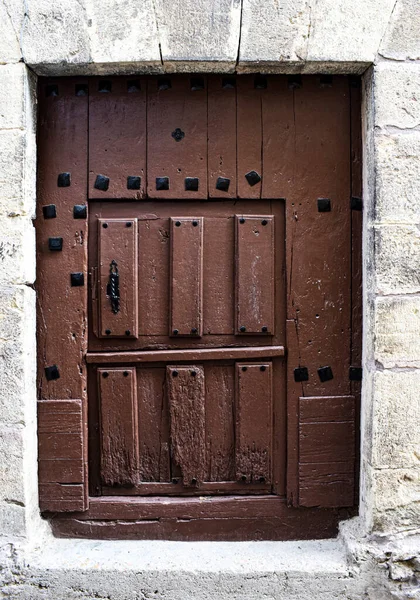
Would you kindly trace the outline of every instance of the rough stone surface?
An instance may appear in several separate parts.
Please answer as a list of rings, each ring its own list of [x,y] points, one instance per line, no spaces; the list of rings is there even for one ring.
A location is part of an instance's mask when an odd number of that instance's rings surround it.
[[[383,294],[420,293],[420,227],[416,225],[385,225],[375,227],[376,270],[377,292]]]
[[[20,61],[22,57],[20,42],[20,31],[24,16],[24,4],[23,0],[1,0],[0,5],[0,64],[13,63]]]
[[[375,125],[382,128],[412,129],[420,126],[420,64],[392,64],[388,63],[379,63],[375,73]]]
[[[385,58],[402,61],[407,59],[412,60],[416,60],[420,59],[420,13],[417,0],[397,0],[397,1],[386,32],[379,49],[379,54]]]
[[[375,358],[378,363],[386,368],[420,368],[420,296],[394,296],[390,298],[378,298],[376,302],[376,347]],[[402,405],[406,402],[410,405],[410,411],[416,406],[420,420],[420,395],[418,395],[419,400],[413,404],[408,402],[408,398],[404,394]],[[407,386],[411,396],[412,391],[410,379],[413,373],[404,373]],[[391,401],[395,404],[396,409],[401,407],[394,396]],[[414,390],[418,390],[420,382],[417,378]]]

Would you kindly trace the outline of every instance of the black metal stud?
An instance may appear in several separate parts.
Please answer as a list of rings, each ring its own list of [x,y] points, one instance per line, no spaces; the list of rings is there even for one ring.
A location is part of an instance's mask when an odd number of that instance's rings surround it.
[[[49,219],[56,218],[57,215],[56,210],[56,205],[52,204],[48,205],[46,205],[42,207],[43,215],[44,219]]]
[[[175,141],[179,142],[180,141],[185,137],[185,133],[179,128],[176,128],[171,134],[171,135]]]
[[[169,190],[169,178],[167,177],[160,177],[156,178],[156,190],[160,191],[165,190]]]
[[[74,219],[85,219],[87,216],[87,206],[85,205],[75,205],[73,209],[73,215]]]
[[[164,91],[170,89],[171,89],[171,80],[167,78],[159,78],[157,81],[157,86],[159,91]]]
[[[192,478],[191,480],[191,484],[194,485],[198,484],[197,483],[197,479],[196,478]]]
[[[137,92],[141,90],[141,86],[139,78],[134,80],[128,80],[127,83],[127,91],[128,93],[132,93]]]
[[[218,177],[216,184],[216,189],[220,191],[224,191],[227,192],[229,188],[230,183],[230,179],[228,178],[222,177]]]
[[[45,369],[44,369],[47,381],[51,381],[56,380],[60,378],[60,374],[57,365],[51,365],[53,366],[45,367]]]
[[[265,226],[269,223],[268,222],[266,219],[263,219],[261,222],[262,225]]]
[[[242,333],[246,332],[246,328],[245,326],[241,326],[239,329],[240,332]]]
[[[254,80],[254,88],[257,89],[266,89],[267,87],[267,78],[263,76],[256,76]]]
[[[198,329],[194,327],[191,329],[191,334],[196,335],[198,333]]]
[[[362,198],[356,197],[351,197],[351,210],[362,211],[363,209],[363,202]]]
[[[103,223],[102,226],[102,227],[106,229],[107,227],[108,229],[108,224],[107,223]]]
[[[112,90],[112,82],[109,80],[100,80],[98,86],[98,91],[102,93],[110,93]]]
[[[107,372],[103,372],[102,375],[103,378],[107,378],[109,375],[109,373]]]
[[[47,85],[45,89],[46,98],[47,97],[55,97],[59,95],[59,92],[58,85]]]
[[[331,210],[331,203],[330,199],[324,198],[318,198],[317,202],[318,208],[318,212],[330,212]]]
[[[227,77],[222,79],[222,88],[225,89],[235,89],[236,85],[236,81],[235,78],[229,77]]]
[[[192,372],[191,370],[191,376],[195,377],[197,373],[194,369]]]
[[[361,381],[363,376],[363,371],[362,367],[357,367],[351,366],[349,369],[349,377],[350,381]]]
[[[265,477],[261,476],[260,478],[259,476],[259,483],[264,484],[265,482]]]
[[[61,237],[50,237],[48,240],[48,246],[50,251],[62,251],[63,245],[63,238]]]
[[[302,79],[301,75],[290,75],[288,78],[288,85],[289,89],[297,89],[302,87]]]
[[[84,273],[80,272],[75,272],[77,273],[72,273],[70,274],[71,282],[71,286],[74,287],[79,287],[84,286]]]
[[[174,478],[176,477],[172,478],[172,484],[178,484],[180,480],[179,478]]]
[[[128,228],[132,227],[132,222],[128,221],[127,223],[126,221],[126,227]]]
[[[129,372],[128,371],[124,371],[123,374],[124,377],[128,377],[129,376]]]
[[[181,222],[180,221],[176,221],[175,224],[176,227],[180,227],[181,226]]]
[[[245,222],[245,217],[244,219],[243,217],[239,219],[239,223],[242,224],[246,223]]]
[[[254,186],[261,181],[261,176],[255,170],[251,170],[253,171],[248,172],[245,176],[250,186]]]
[[[178,335],[179,331],[178,329],[174,329],[173,331],[173,335],[176,335],[174,336]]]
[[[109,178],[106,176],[99,174],[96,178],[94,185],[94,188],[103,191],[107,191],[109,187]]]
[[[199,179],[195,177],[186,177],[185,180],[185,190],[188,191],[198,191],[199,185]]]
[[[268,327],[266,326],[262,326],[261,330],[263,333],[267,333],[268,329]]]
[[[130,336],[131,335],[131,331],[130,330],[126,330],[125,333],[126,336]]]
[[[267,366],[264,365],[260,366],[260,370],[261,372],[265,372],[266,371],[266,367]]]
[[[192,223],[193,226],[196,227],[197,227],[199,223],[198,222],[197,220],[193,220]]]
[[[176,370],[172,371],[172,375],[173,377],[177,377],[178,376],[178,372],[179,371]]]
[[[141,177],[139,176],[128,176],[127,179],[127,189],[136,190],[140,190],[141,184]]]
[[[75,87],[75,95],[79,97],[87,96],[88,94],[88,85],[86,84],[76,84]]]
[[[333,373],[331,367],[327,366],[319,368],[318,369],[318,374],[321,382],[325,382],[333,379]]]
[[[299,367],[294,369],[294,378],[295,382],[301,382],[308,381],[309,379],[308,369],[305,367]]]
[[[106,335],[110,335],[111,334],[111,330],[110,329],[106,329],[105,332]]]
[[[244,473],[241,477],[241,481],[245,482],[247,479],[247,477]]]
[[[320,86],[323,87],[331,87],[333,83],[333,79],[332,75],[321,75],[320,78]]]
[[[202,77],[191,77],[190,83],[191,85],[191,91],[199,91],[204,89],[205,87],[204,78]]]
[[[68,172],[63,172],[58,175],[57,180],[57,186],[60,187],[69,187],[71,184],[71,174]]]
[[[241,370],[244,372],[248,371],[247,370],[247,367],[245,366],[243,366]]]

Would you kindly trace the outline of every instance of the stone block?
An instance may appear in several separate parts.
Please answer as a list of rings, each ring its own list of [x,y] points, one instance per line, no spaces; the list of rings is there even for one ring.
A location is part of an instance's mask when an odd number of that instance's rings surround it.
[[[36,186],[35,182],[36,164],[36,152],[35,135],[27,130],[0,130],[0,220],[6,217],[33,216],[35,212]]]
[[[382,63],[375,67],[374,83],[375,105],[375,125],[383,128],[389,126],[404,129],[413,128],[420,125],[420,64],[398,64]]]
[[[375,322],[374,326],[375,336],[375,358],[383,367],[388,368],[396,367],[401,368],[420,368],[420,296],[394,297],[389,298],[383,297],[376,300]]]
[[[0,455],[2,459],[0,462],[0,501],[15,505],[24,506],[25,502],[24,477],[24,461],[23,457],[24,451],[23,427],[0,425]]]
[[[0,64],[11,63],[16,63],[20,61],[22,57],[20,45],[20,32],[24,16],[24,0],[3,0],[0,3]]]
[[[420,469],[420,370],[400,371],[385,371],[376,371],[374,378],[374,389],[372,445],[372,452],[369,460],[374,468],[387,469]]]
[[[176,66],[174,63],[180,61],[182,70],[186,70],[184,64],[191,63],[196,71],[202,70],[203,63],[210,61],[214,62],[213,70],[234,70],[237,58],[240,31],[241,5],[240,0],[215,0],[211,2],[204,0],[197,0],[193,2],[182,0],[155,0],[158,32],[165,69],[174,70]]]
[[[24,128],[26,124],[25,113],[25,82],[27,69],[23,63],[16,63],[18,64],[0,65],[0,129]]]
[[[20,284],[33,283],[35,279],[35,231],[32,221],[29,217],[16,217],[13,216],[0,219],[0,282],[3,284]]]
[[[420,132],[414,131],[409,134],[393,135],[375,134],[376,158],[376,188],[375,192],[376,202],[374,219],[380,223],[420,224]]]
[[[385,58],[402,61],[405,60],[416,60],[420,59],[420,14],[418,0],[397,0],[396,4],[387,29],[379,49],[379,54]]]
[[[0,501],[0,530],[3,535],[21,537],[25,536],[26,530],[26,514],[25,507],[19,503]],[[0,570],[0,577],[1,575],[1,568]]]
[[[382,226],[375,226],[375,257],[376,279],[376,291],[380,294],[411,294],[420,292],[420,227],[416,225],[386,225]]]

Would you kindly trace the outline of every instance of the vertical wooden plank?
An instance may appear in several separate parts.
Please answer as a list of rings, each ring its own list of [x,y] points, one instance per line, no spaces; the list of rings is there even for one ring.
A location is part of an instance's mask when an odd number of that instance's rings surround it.
[[[235,465],[235,438],[234,423],[235,371],[233,365],[221,365],[213,364],[206,366],[205,394],[206,398],[206,455],[207,473],[206,480],[215,482],[232,481],[236,480]]]
[[[138,306],[137,225],[137,218],[131,219],[100,219],[98,221],[98,232],[99,246],[98,250],[99,292],[99,337],[121,337],[136,338],[138,334]]]
[[[210,198],[236,198],[237,193],[236,136],[236,78],[215,75],[208,77],[208,194]]]
[[[87,177],[88,96],[76,95],[77,85],[87,89],[87,80],[83,78],[65,78],[60,80],[42,79],[39,88],[39,126],[41,133],[38,142],[38,194],[36,226],[37,240],[37,277],[36,286],[37,298],[38,382],[39,398],[44,399],[86,398],[86,368],[81,358],[86,351],[87,256],[87,226],[86,217],[74,219],[74,205],[86,205]],[[58,378],[48,380],[44,369],[57,365]],[[49,240],[55,238],[62,241],[62,251],[50,250]],[[78,275],[78,285],[72,285],[71,273]]]
[[[270,483],[272,479],[271,471],[272,465],[272,425],[273,421],[272,414],[272,368],[270,363],[236,363],[236,476],[238,480],[250,483]]]
[[[170,482],[169,409],[165,392],[165,368],[152,368],[144,367],[137,370],[138,419],[139,433],[139,469],[141,482]]]
[[[237,192],[239,198],[260,198],[262,186],[261,181],[263,177],[262,150],[261,103],[261,94],[266,91],[255,87],[255,78],[251,76],[242,76],[237,78]],[[247,173],[250,180],[246,178]]]
[[[299,482],[298,478],[299,458],[299,397],[303,395],[303,381],[306,377],[304,369],[300,363],[299,346],[297,332],[297,324],[295,320],[286,320],[286,327],[287,357],[287,466],[287,502],[289,506],[299,506]]]
[[[117,198],[144,199],[146,192],[146,84],[146,79],[136,76],[119,77],[91,78],[89,82],[89,197],[95,199]],[[101,180],[98,176],[107,178]]]
[[[181,217],[171,217],[170,221],[171,251],[171,299],[169,336],[201,337],[202,333],[202,313],[203,241],[203,218]]]
[[[147,146],[148,194],[149,198],[170,199],[205,199],[207,195],[207,97],[206,78],[202,76],[198,77],[180,76],[174,77],[167,76],[148,79],[147,127],[149,132]],[[198,182],[190,182],[193,188],[199,189],[188,189],[186,178],[195,178]],[[158,178],[167,178],[168,181],[157,183]],[[194,84],[197,79],[202,83],[203,87]]]
[[[170,431],[172,450],[174,462],[180,467],[184,486],[199,486],[206,476],[205,431],[205,388],[204,371],[202,367],[195,365],[190,366],[167,366],[167,384],[170,413]]]
[[[236,215],[236,306],[237,310],[236,321],[236,334],[260,334],[274,335],[274,217],[266,215],[258,216],[240,216]]]
[[[101,446],[101,477],[103,484],[108,486],[119,485],[135,485],[138,481],[138,421],[136,387],[136,368],[126,368],[124,369],[98,369],[98,382],[100,398]]]

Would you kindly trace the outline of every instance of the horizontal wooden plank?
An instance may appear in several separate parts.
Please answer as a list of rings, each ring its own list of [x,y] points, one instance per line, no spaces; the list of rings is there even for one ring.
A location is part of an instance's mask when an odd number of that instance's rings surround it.
[[[355,417],[355,400],[354,396],[333,396],[329,397],[299,397],[299,418],[300,422],[334,422],[353,421]]]
[[[39,455],[41,459],[46,458],[53,460],[58,459],[81,459],[83,455],[83,449],[82,432],[78,433],[56,433],[42,433],[38,435],[39,449]]]
[[[198,488],[181,486],[182,480],[179,478],[178,484],[162,482],[145,482],[126,489],[102,486],[102,494],[105,496],[124,496],[128,495],[149,496],[157,496],[161,495],[176,496],[181,496],[185,495],[190,496],[198,495],[202,496],[221,495],[258,495],[271,493],[272,489],[270,484],[234,482],[227,481],[217,482],[202,482]]]
[[[84,477],[84,464],[82,460],[75,459],[71,460],[60,459],[56,460],[40,460],[38,469],[39,483],[79,483],[83,481]]]
[[[310,464],[301,464],[299,467],[299,502],[300,506],[311,507],[319,506],[326,507],[339,507],[352,506],[354,503],[354,481],[355,477],[354,468],[354,461],[347,462],[324,463]]]
[[[38,401],[38,434],[51,433],[79,433],[82,428],[82,404],[81,400],[76,399],[74,400],[42,400]]]
[[[70,484],[72,485],[56,483],[39,483],[40,505],[40,510],[43,512],[68,512],[81,511],[85,510],[84,488],[83,484]]]
[[[355,457],[355,433],[354,422],[332,423],[304,423],[300,425],[299,432],[299,463],[305,463],[347,461]]]
[[[87,363],[102,364],[128,364],[148,362],[169,362],[215,360],[225,360],[254,359],[276,357],[281,357],[285,355],[285,350],[284,346],[260,346],[256,347],[245,347],[217,348],[181,350],[160,350],[125,352],[103,352],[87,353],[86,357]]]

